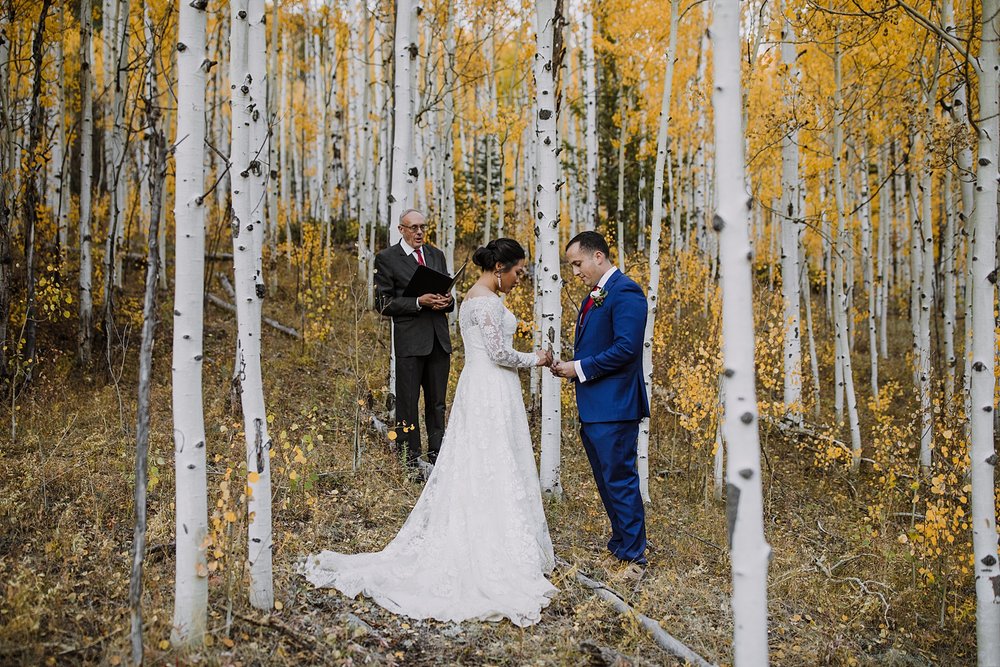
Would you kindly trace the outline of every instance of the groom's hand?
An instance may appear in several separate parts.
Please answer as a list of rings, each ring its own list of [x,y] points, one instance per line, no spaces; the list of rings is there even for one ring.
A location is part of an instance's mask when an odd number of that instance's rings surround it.
[[[554,376],[568,379],[572,379],[577,377],[575,365],[573,361],[556,361],[551,364],[550,370]]]

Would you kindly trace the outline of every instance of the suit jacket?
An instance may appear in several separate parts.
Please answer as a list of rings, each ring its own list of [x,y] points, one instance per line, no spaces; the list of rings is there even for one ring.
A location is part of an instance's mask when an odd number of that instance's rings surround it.
[[[573,359],[580,361],[586,382],[576,381],[576,396],[580,419],[583,423],[636,421],[649,416],[649,406],[642,374],[642,354],[647,313],[646,299],[641,288],[620,271],[616,271],[605,284],[606,296],[600,306],[594,304],[577,322]]]
[[[391,317],[395,326],[394,347],[397,356],[423,356],[431,353],[435,337],[446,352],[451,353],[450,333],[446,313],[454,310],[454,302],[447,309],[440,311],[424,308],[418,310],[416,297],[403,297],[402,294],[419,264],[414,255],[407,256],[398,242],[376,254],[374,272],[375,294],[375,308],[381,315]],[[448,273],[445,256],[439,249],[423,244],[422,251],[426,265],[443,273]]]

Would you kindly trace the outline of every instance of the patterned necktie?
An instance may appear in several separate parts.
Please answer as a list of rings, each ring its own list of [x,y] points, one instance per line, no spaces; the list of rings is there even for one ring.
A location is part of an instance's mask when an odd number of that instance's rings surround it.
[[[416,258],[419,265],[424,266],[425,262],[423,257],[421,248],[416,248],[414,252]]]

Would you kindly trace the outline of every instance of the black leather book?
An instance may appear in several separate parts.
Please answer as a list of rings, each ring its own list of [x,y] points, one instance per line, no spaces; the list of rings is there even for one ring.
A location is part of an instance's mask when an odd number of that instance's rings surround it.
[[[402,293],[402,297],[418,297],[428,293],[446,295],[450,292],[464,272],[468,263],[467,259],[453,277],[435,270],[425,265],[419,265]]]

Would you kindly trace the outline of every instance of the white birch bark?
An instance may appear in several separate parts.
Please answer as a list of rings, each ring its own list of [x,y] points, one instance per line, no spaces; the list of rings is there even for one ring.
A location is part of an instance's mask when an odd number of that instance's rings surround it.
[[[784,377],[784,406],[787,418],[797,425],[802,423],[802,375],[799,272],[800,268],[799,252],[802,214],[799,209],[801,197],[801,184],[799,172],[798,127],[794,115],[797,104],[798,68],[796,62],[796,36],[793,23],[788,17],[782,16],[781,58],[784,69],[784,98],[787,128],[781,140],[782,154],[782,194],[780,207],[782,292],[784,307],[783,363]],[[785,8],[778,11],[786,12],[791,11]]]
[[[863,135],[867,130],[867,118],[863,116],[860,141],[861,145],[859,177],[861,181],[860,199],[861,203],[861,247],[862,275],[867,303],[867,318],[870,366],[870,386],[873,397],[877,398],[879,394],[878,367],[878,349],[876,315],[877,296],[875,282],[875,267],[873,253],[873,227],[871,210],[868,171],[867,137]]]
[[[447,3],[447,12],[445,32],[444,57],[442,64],[443,74],[443,92],[444,116],[442,120],[443,152],[442,224],[444,229],[444,239],[443,248],[449,273],[455,270],[454,262],[456,214],[454,184],[454,133],[455,109],[454,93],[455,79],[455,23],[454,8],[451,3]],[[449,319],[454,322],[454,312]]]
[[[202,385],[204,314],[203,310],[206,212],[203,197],[205,190],[205,104],[208,64],[206,42],[207,19],[204,7],[181,2],[178,24],[177,63],[177,141],[175,151],[176,180],[174,206],[175,232],[175,255],[173,319],[172,404],[174,442],[176,527],[175,596],[171,641],[174,646],[200,645],[206,629],[208,590],[208,576],[205,539],[208,531],[206,463],[206,445]]]
[[[665,56],[665,69],[657,138],[657,152],[653,186],[653,204],[651,225],[649,259],[649,282],[647,294],[647,317],[645,326],[642,358],[644,383],[651,412],[653,407],[653,342],[658,303],[660,276],[660,248],[662,233],[664,173],[668,155],[668,133],[673,77],[676,55],[680,0],[671,0],[670,11],[670,27],[668,47]],[[650,418],[646,417],[640,423],[637,445],[637,468],[643,502],[650,502],[648,479],[649,475],[649,456]]]
[[[558,63],[554,62],[555,17],[553,0],[535,0],[536,53],[534,58],[536,133],[540,143],[537,156],[538,178],[536,201],[536,252],[540,260],[541,309],[539,323],[544,347],[550,347],[556,359],[561,355],[561,287],[559,245],[559,217],[557,183],[558,163],[557,153],[558,143],[553,72]],[[540,482],[543,492],[558,498],[562,495],[560,474],[561,400],[560,380],[549,373],[542,373]]]
[[[767,621],[767,570],[771,550],[764,537],[761,467],[755,382],[751,260],[748,215],[751,201],[746,191],[745,166],[745,139],[742,123],[740,11],[738,0],[717,0],[709,33],[713,49],[713,105],[717,158],[716,181],[720,196],[712,227],[719,233],[720,279],[722,298],[722,347],[725,402],[722,425],[723,438],[728,448],[727,487],[727,517],[733,581],[734,664],[738,666],[768,664]]]
[[[69,213],[68,180],[64,180],[64,174],[68,173],[66,161],[64,157],[66,149],[65,97],[64,82],[64,47],[62,35],[65,24],[65,14],[68,10],[68,6],[57,7],[53,17],[57,22],[58,38],[54,39],[55,61],[55,107],[53,111],[53,124],[50,170],[51,177],[48,187],[48,208],[56,223],[60,258],[66,259],[69,249]]]
[[[126,116],[130,33],[129,28],[130,0],[116,0],[115,29],[114,38],[117,44],[114,49],[115,61],[113,96],[113,123],[111,135],[112,159],[112,179],[109,184],[111,196],[110,217],[113,234],[109,233],[109,255],[105,262],[106,267],[110,267],[109,260],[113,260],[113,284],[117,289],[123,286],[122,264],[125,242],[126,209],[128,200]],[[106,278],[106,304],[110,304],[110,288]],[[109,305],[105,308],[110,317]]]
[[[252,199],[254,192],[262,193],[252,142],[254,138],[253,105],[264,102],[255,100],[254,93],[263,97],[262,76],[254,91],[251,57],[255,48],[259,50],[258,58],[263,60],[263,0],[232,0],[230,79],[232,83],[232,193],[233,207],[232,232],[238,329],[237,350],[237,366],[247,451],[248,557],[251,605],[260,609],[270,609],[273,605],[270,467],[270,440],[268,436],[261,370],[260,303],[263,293],[257,289],[258,247],[254,227],[261,214],[254,211],[264,203]],[[259,35],[254,34],[255,23]]]
[[[91,0],[80,0],[80,74],[81,104],[80,127],[80,189],[79,202],[80,212],[78,233],[80,270],[78,283],[79,289],[79,318],[78,357],[84,366],[89,364],[92,347],[93,325],[93,311],[92,290],[93,268],[91,229],[92,205],[93,121],[93,33]]]
[[[616,215],[617,249],[619,268],[622,272],[626,272],[626,257],[627,253],[624,230],[624,185],[626,130],[626,121],[628,110],[624,87],[619,85],[619,113],[620,119],[618,161],[618,182]]]
[[[834,159],[834,190],[837,227],[837,256],[834,261],[836,345],[850,428],[852,449],[851,471],[857,472],[860,467],[862,446],[853,375],[848,326],[849,313],[847,276],[848,248],[848,232],[846,228],[844,192],[842,171],[844,114],[842,104],[842,76],[841,53],[838,31],[834,43],[834,75],[835,79],[833,141]]]
[[[890,240],[892,224],[890,199],[891,195],[891,185],[888,181],[888,144],[884,142],[879,148],[878,171],[878,179],[881,184],[879,198],[878,238],[876,279],[877,287],[877,296],[876,313],[878,318],[879,354],[884,359],[888,357],[887,315],[887,308],[890,291],[892,266],[890,255]]]
[[[956,310],[956,256],[958,249],[955,237],[955,208],[952,173],[950,169],[945,169],[942,193],[943,198],[944,228],[942,233],[941,266],[943,289],[941,304],[943,324],[943,338],[945,365],[944,392],[946,409],[951,415],[956,377],[955,322]]]
[[[996,248],[998,177],[1000,153],[1000,101],[997,94],[1000,76],[1000,2],[996,0],[982,0],[982,39],[977,66],[979,113],[973,248],[972,367],[970,420],[971,424],[970,465],[974,563],[976,577],[978,665],[1000,664],[1000,571],[998,560],[994,475],[997,458],[994,441],[995,381],[995,323],[994,319],[995,285]]]
[[[582,226],[582,230],[593,230],[597,223],[598,209],[597,191],[598,171],[597,97],[596,61],[594,43],[594,20],[592,7],[587,2],[584,18],[583,71],[585,90],[585,134],[586,156],[586,213]]]
[[[394,118],[392,140],[391,180],[389,199],[390,214],[388,223],[390,244],[396,243],[400,237],[397,225],[400,213],[413,206],[412,194],[417,168],[413,163],[413,112],[411,100],[411,73],[418,49],[412,35],[414,6],[412,0],[397,0],[396,7],[394,52],[395,69],[394,82]]]
[[[919,234],[921,267],[921,280],[919,288],[919,334],[917,354],[921,418],[920,463],[923,472],[929,475],[932,457],[933,437],[932,375],[931,360],[931,316],[934,305],[934,290],[935,270],[932,219],[933,170],[932,165],[934,108],[936,102],[937,82],[937,66],[931,75],[932,82],[926,94],[925,125],[925,156],[921,174],[921,213],[919,217],[919,227],[915,227],[914,233]]]

